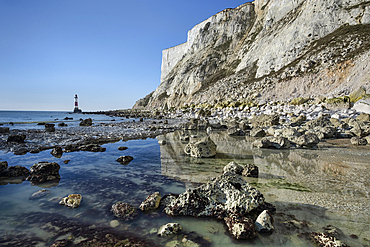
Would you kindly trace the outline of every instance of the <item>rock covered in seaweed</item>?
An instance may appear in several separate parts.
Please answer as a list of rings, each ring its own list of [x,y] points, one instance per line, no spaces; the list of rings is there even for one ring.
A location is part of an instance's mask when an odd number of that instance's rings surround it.
[[[146,211],[154,210],[158,208],[160,204],[161,198],[161,196],[159,192],[156,192],[150,195],[143,201],[139,207],[141,211],[145,212]]]
[[[79,207],[82,199],[82,195],[78,194],[70,194],[70,195],[62,199],[59,203],[59,204],[64,205],[71,208],[75,208]]]
[[[138,210],[134,207],[127,203],[118,202],[111,206],[111,211],[114,215],[116,217],[126,221],[131,220],[132,220],[138,216]]]
[[[180,215],[187,216],[202,217],[204,216],[222,218],[232,214],[239,214],[244,215],[261,206],[266,202],[261,192],[250,186],[240,175],[227,172],[219,177],[214,178],[209,182],[193,190],[189,189],[185,192],[181,194],[168,205],[164,208],[164,212],[169,215],[174,216]]]

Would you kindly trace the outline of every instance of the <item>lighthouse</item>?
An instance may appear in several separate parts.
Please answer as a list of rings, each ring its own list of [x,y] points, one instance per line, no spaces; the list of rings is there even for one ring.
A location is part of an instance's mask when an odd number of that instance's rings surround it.
[[[78,108],[78,97],[76,93],[74,99],[75,102],[74,111],[72,112],[77,113],[81,113],[82,111],[82,110]]]

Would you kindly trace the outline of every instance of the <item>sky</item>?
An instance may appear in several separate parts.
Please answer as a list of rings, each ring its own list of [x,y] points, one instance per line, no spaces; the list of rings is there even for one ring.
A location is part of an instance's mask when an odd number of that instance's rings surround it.
[[[114,110],[131,108],[137,100],[146,96],[160,85],[162,50],[186,42],[187,33],[192,27],[226,8],[234,8],[251,0],[36,0],[0,0],[0,110],[71,111],[74,106],[74,95],[78,94],[80,108],[84,111]]]

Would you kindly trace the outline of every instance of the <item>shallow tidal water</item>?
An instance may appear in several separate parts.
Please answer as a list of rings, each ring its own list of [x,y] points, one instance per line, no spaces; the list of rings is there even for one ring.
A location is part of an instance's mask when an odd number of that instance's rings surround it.
[[[34,185],[27,181],[1,181],[0,190],[0,245],[8,243],[16,238],[20,246],[50,246],[56,240],[69,238],[77,242],[85,240],[73,238],[77,234],[76,225],[92,230],[97,229],[107,229],[119,234],[139,237],[156,246],[164,246],[169,242],[193,234],[204,246],[315,246],[302,236],[310,232],[322,232],[329,225],[339,229],[339,239],[351,246],[369,246],[370,232],[370,152],[368,147],[355,148],[349,144],[349,140],[331,140],[321,143],[318,149],[313,150],[301,149],[283,150],[261,150],[252,148],[252,139],[244,137],[229,137],[225,132],[213,132],[210,136],[217,146],[217,154],[215,158],[205,159],[196,159],[185,156],[183,150],[186,144],[180,141],[181,132],[175,132],[154,139],[138,140],[105,144],[107,151],[102,153],[80,152],[66,153],[60,158],[53,157],[48,149],[40,153],[17,156],[10,153],[0,153],[0,161],[6,160],[10,166],[20,165],[28,168],[35,163],[42,161],[57,162],[61,167],[60,172],[61,178],[60,182]],[[140,213],[136,219],[129,222],[118,220],[119,226],[112,228],[111,223],[115,218],[110,211],[110,206],[119,201],[129,203],[137,207],[149,195],[157,191],[162,195],[172,193],[182,193],[188,188],[194,188],[211,178],[220,175],[224,166],[233,160],[241,165],[253,163],[259,167],[260,178],[244,178],[263,193],[267,202],[271,203],[277,208],[274,217],[275,232],[270,235],[259,235],[256,240],[239,242],[231,239],[222,221],[207,218],[169,217],[160,212],[145,214]],[[179,222],[183,228],[183,235],[166,238],[157,237],[153,229],[170,222]],[[74,193],[82,194],[83,198],[80,208],[71,209],[58,204],[61,198]],[[39,199],[29,200],[32,193],[44,188],[51,190],[50,195]],[[129,155],[134,157],[133,161],[126,166],[115,161],[120,155]],[[185,133],[189,135],[202,136],[206,133]],[[167,140],[167,145],[159,145],[158,140]],[[124,151],[118,151],[119,146],[129,147]],[[64,164],[63,160],[70,160],[69,164]]]

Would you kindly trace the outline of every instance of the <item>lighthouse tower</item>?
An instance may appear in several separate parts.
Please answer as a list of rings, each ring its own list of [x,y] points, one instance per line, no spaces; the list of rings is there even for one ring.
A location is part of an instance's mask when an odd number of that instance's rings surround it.
[[[78,97],[76,93],[74,98],[75,102],[74,111],[72,112],[77,113],[81,113],[82,111],[82,110],[78,108]]]

